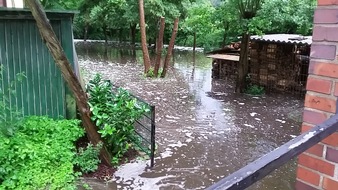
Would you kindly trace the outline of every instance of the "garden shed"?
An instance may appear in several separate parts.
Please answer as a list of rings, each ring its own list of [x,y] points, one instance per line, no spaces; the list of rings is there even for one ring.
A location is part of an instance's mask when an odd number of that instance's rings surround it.
[[[264,86],[267,91],[271,91],[275,90],[279,91],[290,92],[293,94],[305,95],[305,90],[308,73],[310,50],[310,46],[312,42],[312,37],[286,34],[273,34],[275,35],[251,36],[250,52],[249,75],[249,79],[252,84]]]
[[[305,36],[286,34],[269,34],[271,35],[255,36],[251,36],[249,55],[249,71],[247,79],[247,84],[263,86],[267,92],[276,91],[283,92],[287,92],[298,95],[304,95],[306,91],[305,90],[308,73],[310,51],[310,47],[312,42],[312,36]],[[236,78],[237,76],[239,57],[239,52],[237,53],[230,53],[209,55],[208,57],[213,58],[213,62],[212,77],[224,79],[229,77]]]
[[[21,112],[25,115],[47,115],[54,118],[62,117],[69,118],[75,117],[76,109],[73,97],[68,89],[59,69],[56,65],[51,55],[41,37],[35,21],[28,9],[17,9],[0,7],[0,64],[2,71],[2,75],[0,79],[0,87],[9,99],[9,104],[11,108]],[[72,22],[74,16],[74,12],[47,11],[46,14],[56,34],[60,41],[69,60],[74,68],[74,60],[75,54],[73,41]],[[24,73],[25,77],[22,82],[16,82],[12,88],[15,92],[15,96],[8,91],[12,81],[15,81],[18,73]]]

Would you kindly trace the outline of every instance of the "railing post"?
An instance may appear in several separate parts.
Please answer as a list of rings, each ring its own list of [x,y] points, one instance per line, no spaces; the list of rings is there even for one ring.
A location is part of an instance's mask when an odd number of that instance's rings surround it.
[[[154,166],[154,162],[155,146],[156,146],[155,143],[155,106],[152,105],[151,108],[151,154],[150,156],[151,162],[150,166],[152,167]]]

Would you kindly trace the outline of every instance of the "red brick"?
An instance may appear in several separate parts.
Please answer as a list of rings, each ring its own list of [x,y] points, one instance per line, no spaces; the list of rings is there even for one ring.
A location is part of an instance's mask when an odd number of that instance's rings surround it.
[[[306,110],[304,110],[303,115],[303,121],[311,124],[317,125],[323,123],[326,119],[327,121],[328,117],[325,113],[321,112]]]
[[[313,128],[312,126],[304,125],[303,123],[301,130],[302,133],[306,132]]]
[[[313,185],[318,186],[320,181],[320,177],[319,174],[313,172],[309,170],[302,167],[298,167],[297,170],[297,178],[305,182],[309,183]]]
[[[324,146],[320,144],[317,144],[307,150],[306,152],[310,154],[317,155],[315,156],[321,157],[323,156],[323,152]]]
[[[307,85],[306,89],[309,91],[320,92],[320,93],[329,94],[331,93],[332,83],[333,82],[328,80],[315,78],[313,77],[309,77],[307,81]]]
[[[338,64],[327,63],[321,62],[311,61],[309,69],[309,73],[317,75],[325,76],[329,77],[338,78]]]
[[[338,133],[335,133],[331,135],[322,141],[323,143],[331,146],[338,147]]]
[[[326,159],[329,161],[333,162],[338,163],[338,150],[333,149],[328,147],[327,150],[326,155]]]
[[[337,24],[338,22],[338,9],[328,9],[318,8],[315,10],[314,17],[314,23],[323,24]]]
[[[334,95],[337,96],[338,96],[338,82],[335,83]]]
[[[327,178],[324,177],[323,182],[323,189],[326,190],[337,190],[338,188],[338,181],[335,181],[331,179]]]
[[[331,60],[335,60],[336,56],[336,45],[328,45],[312,44],[311,49],[310,57],[313,58],[322,59]]]
[[[334,175],[335,165],[332,164],[319,159],[315,158],[314,157],[303,154],[301,154],[298,158],[298,163],[301,165],[319,172],[333,177]]]
[[[331,27],[319,26],[315,26],[313,30],[313,41],[325,41],[338,42],[338,27]]]
[[[319,6],[332,5],[338,5],[338,0],[318,0],[318,4]]]
[[[315,188],[306,184],[302,182],[297,180],[295,186],[295,190],[318,190],[318,188]]]
[[[335,113],[336,111],[336,99],[332,99],[324,97],[321,97],[313,95],[307,94],[305,98],[305,105],[306,107],[315,109],[332,113]]]

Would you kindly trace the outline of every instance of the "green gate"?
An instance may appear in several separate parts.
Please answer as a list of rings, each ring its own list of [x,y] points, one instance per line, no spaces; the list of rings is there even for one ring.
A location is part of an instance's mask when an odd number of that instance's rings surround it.
[[[74,101],[67,88],[60,72],[46,46],[42,40],[34,19],[29,10],[1,8],[0,11],[0,65],[3,70],[3,74],[0,80],[0,88],[4,89],[8,89],[11,81],[15,80],[17,73],[24,73],[26,77],[22,82],[14,84],[15,96],[11,95],[9,91],[4,91],[9,98],[11,108],[19,111],[26,115],[47,115],[54,118],[65,117],[70,117],[74,116]],[[61,43],[70,62],[74,65],[73,56],[72,19],[75,13],[67,12],[46,12],[49,19],[55,32]]]

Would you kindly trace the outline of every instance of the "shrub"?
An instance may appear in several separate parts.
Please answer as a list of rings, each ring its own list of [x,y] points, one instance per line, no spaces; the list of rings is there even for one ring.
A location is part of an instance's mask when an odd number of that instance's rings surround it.
[[[80,128],[78,120],[55,120],[44,117],[31,116],[25,119],[20,127],[13,136],[8,136],[0,138],[0,189],[50,189],[75,189],[75,181],[78,174],[73,172],[73,162],[75,154],[75,147],[74,142],[80,137],[84,135],[84,130]]]
[[[98,169],[98,164],[101,162],[99,158],[99,154],[102,147],[102,143],[95,145],[97,146],[92,145],[94,144],[88,143],[88,146],[85,148],[79,148],[77,155],[74,161],[74,163],[82,172],[87,173],[92,172]]]
[[[129,94],[126,90],[119,88],[115,94],[112,93],[112,84],[108,81],[103,81],[100,75],[96,75],[93,80],[91,80],[87,86],[87,91],[90,95],[89,100],[89,104],[92,114],[92,119],[99,128],[99,132],[103,139],[107,148],[112,154],[112,163],[117,164],[121,158],[128,150],[132,145],[139,142],[138,138],[135,137],[134,124],[145,112],[149,112],[150,110],[146,105],[138,101]]]

